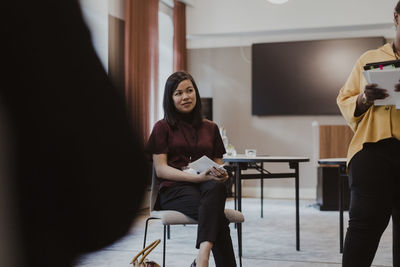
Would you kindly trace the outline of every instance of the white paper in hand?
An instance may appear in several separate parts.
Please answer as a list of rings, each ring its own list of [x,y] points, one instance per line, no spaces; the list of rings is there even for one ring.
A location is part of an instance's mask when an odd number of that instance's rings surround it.
[[[396,84],[399,83],[400,77],[400,68],[396,68],[384,69],[383,70],[377,69],[367,71],[363,72],[364,76],[368,83],[376,83],[379,88],[386,89],[389,96],[384,99],[378,99],[374,101],[374,106],[391,105],[395,105],[398,110],[400,107],[400,94],[395,92],[394,89]]]
[[[220,168],[224,167],[223,166],[218,164],[206,156],[203,156],[197,160],[193,162],[189,163],[188,167],[197,171],[200,173],[204,172],[208,170],[213,167]]]

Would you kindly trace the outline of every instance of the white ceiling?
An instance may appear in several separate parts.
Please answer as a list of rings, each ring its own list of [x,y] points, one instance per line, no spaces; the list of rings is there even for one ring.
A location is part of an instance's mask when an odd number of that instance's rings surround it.
[[[255,42],[271,42],[296,40],[336,38],[340,37],[379,36],[392,37],[393,33],[392,26],[394,5],[398,2],[394,0],[292,0],[282,5],[275,5],[265,0],[194,0],[194,5],[187,7],[187,24],[188,48],[229,46],[245,46]]]

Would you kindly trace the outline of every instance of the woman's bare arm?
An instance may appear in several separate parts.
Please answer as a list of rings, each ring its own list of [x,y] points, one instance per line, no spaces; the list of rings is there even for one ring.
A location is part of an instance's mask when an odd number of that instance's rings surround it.
[[[210,170],[199,174],[195,174],[184,172],[178,169],[172,167],[167,164],[167,154],[153,154],[153,161],[156,173],[159,178],[175,181],[180,181],[198,183],[209,180],[215,179],[220,180],[217,176],[212,175]]]

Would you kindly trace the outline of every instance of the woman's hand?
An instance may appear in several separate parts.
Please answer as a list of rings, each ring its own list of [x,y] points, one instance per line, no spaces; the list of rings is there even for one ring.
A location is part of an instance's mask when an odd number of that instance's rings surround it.
[[[400,92],[400,81],[399,79],[399,83],[396,84],[395,87],[394,91],[399,92]]]
[[[229,177],[229,176],[227,172],[224,168],[219,168],[213,167],[207,171],[204,172],[199,174],[199,182],[201,182],[211,180],[219,180],[217,181],[225,182]]]
[[[389,96],[386,89],[381,88],[377,87],[377,84],[367,84],[365,87],[364,92],[358,96],[357,100],[356,109],[354,115],[357,117],[361,115],[367,111],[372,104],[373,106],[374,100],[380,99],[383,99]],[[398,87],[400,90],[400,84],[396,84],[395,91]]]
[[[224,168],[221,167],[221,168],[212,167],[209,171],[211,175],[212,175],[218,179],[219,180],[223,182],[225,182],[229,177],[228,173],[227,172]]]
[[[218,178],[219,178],[220,181],[225,182],[229,177],[229,176],[226,170],[222,167],[220,168],[212,167],[211,171],[210,169],[212,175],[213,175]]]
[[[364,91],[364,94],[367,102],[372,104],[374,100],[379,99],[383,99],[389,96],[386,89],[379,88],[378,89],[377,84],[367,84]]]

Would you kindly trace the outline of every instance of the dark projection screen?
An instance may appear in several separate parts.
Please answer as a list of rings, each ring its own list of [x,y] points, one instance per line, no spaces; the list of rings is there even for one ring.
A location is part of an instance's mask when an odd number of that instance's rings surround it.
[[[336,103],[336,98],[340,89],[346,81],[357,59],[366,51],[383,45],[385,41],[383,37],[373,37],[369,38],[359,38],[292,42],[252,44],[252,115],[335,115],[340,113]]]

